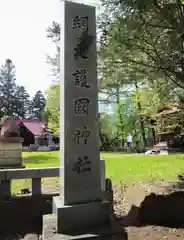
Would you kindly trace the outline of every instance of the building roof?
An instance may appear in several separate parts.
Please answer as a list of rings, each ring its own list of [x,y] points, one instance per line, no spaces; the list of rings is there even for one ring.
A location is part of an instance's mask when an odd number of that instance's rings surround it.
[[[181,106],[184,104],[180,103],[174,102],[176,103],[172,103],[162,106],[162,108],[158,109],[157,113],[152,116],[152,118],[157,118],[164,117],[170,115],[179,113],[181,110]]]
[[[30,119],[32,120],[14,120],[18,125],[23,124],[33,135],[37,136],[41,136],[43,132],[43,123],[38,120],[34,120]],[[1,131],[1,135],[4,135],[4,133],[8,127],[8,121],[5,121],[2,127]]]
[[[177,113],[181,111],[182,110],[176,107],[171,108],[173,109],[162,110],[164,111],[158,113],[158,114],[155,115],[155,117],[159,117],[166,116],[172,114]]]
[[[43,131],[42,123],[38,120],[22,120],[17,123],[22,124],[34,135],[37,136],[41,136]]]

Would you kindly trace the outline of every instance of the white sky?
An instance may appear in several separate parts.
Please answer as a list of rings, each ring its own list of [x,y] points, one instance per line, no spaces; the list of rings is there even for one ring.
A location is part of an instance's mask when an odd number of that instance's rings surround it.
[[[51,83],[54,78],[50,76],[50,68],[46,61],[46,54],[52,55],[55,51],[55,45],[50,41],[52,40],[46,38],[46,28],[51,25],[52,21],[60,22],[60,0],[0,0],[0,65],[4,64],[6,58],[12,59],[13,63],[16,67],[17,84],[24,85],[31,96],[38,90],[45,91]],[[77,0],[75,1],[92,4],[99,1],[97,0]]]

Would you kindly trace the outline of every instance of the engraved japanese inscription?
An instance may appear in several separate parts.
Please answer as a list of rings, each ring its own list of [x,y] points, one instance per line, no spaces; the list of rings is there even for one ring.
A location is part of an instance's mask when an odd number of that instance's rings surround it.
[[[89,51],[92,44],[95,38],[91,33],[90,35],[88,24],[89,24],[89,20],[87,16],[75,16],[72,20],[72,28],[75,33],[76,39],[75,44],[73,48],[73,56],[75,61],[79,61],[83,59],[87,60],[90,56]],[[72,81],[74,86],[82,88],[81,91],[84,91],[91,88],[88,77],[88,70],[85,66],[81,66],[75,69],[71,76],[72,76]],[[92,100],[87,97],[78,96],[78,98],[74,100],[74,114],[79,117],[82,116],[88,116],[89,112],[89,107]],[[72,137],[73,141],[78,145],[82,143],[85,147],[88,143],[89,139],[91,135],[91,130],[87,127],[87,123],[85,121],[83,128],[76,127],[76,129]],[[82,157],[78,157],[71,169],[79,174],[92,171],[92,163],[89,159],[90,157],[86,155]],[[80,65],[80,61],[79,64]]]
[[[72,21],[72,25],[73,29],[78,29],[82,28],[84,29],[88,29],[88,16],[82,16],[84,17],[78,16],[76,16]]]
[[[72,170],[78,173],[79,174],[87,171],[90,172],[91,170],[91,162],[88,157],[89,156],[84,156],[83,158],[79,157],[78,157],[76,162],[73,166]]]
[[[74,110],[75,114],[79,116],[84,115],[82,116],[87,116],[89,111],[89,102],[90,102],[88,98],[80,98],[74,101]]]
[[[79,143],[82,142],[86,145],[89,138],[91,134],[91,131],[86,127],[88,126],[84,126],[84,130],[82,132],[80,129],[76,129],[76,131],[74,135],[73,140],[76,141],[77,144],[81,144]]]
[[[74,59],[77,60],[80,58],[84,59],[88,59],[88,54],[90,46],[92,45],[94,40],[94,36],[90,35],[87,29],[82,32],[82,33],[78,38],[78,42],[76,46],[73,50],[74,50]]]
[[[81,87],[90,88],[89,83],[88,85],[88,80],[87,71],[85,68],[80,70],[76,70],[76,72],[71,75],[73,75],[74,83],[75,85]]]

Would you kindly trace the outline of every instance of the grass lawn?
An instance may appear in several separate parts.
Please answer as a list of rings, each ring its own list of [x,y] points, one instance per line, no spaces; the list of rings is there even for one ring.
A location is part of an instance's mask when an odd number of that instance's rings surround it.
[[[180,154],[164,156],[151,156],[140,154],[134,154],[108,153],[101,153],[101,159],[104,159],[106,162],[106,176],[112,179],[113,184],[117,184],[121,181],[126,184],[131,184],[131,183],[139,181],[160,179],[167,180],[176,180],[176,176],[180,173],[184,173],[184,155]],[[55,167],[59,166],[59,152],[55,152],[41,153],[34,152],[32,153],[23,153],[24,161],[27,168]],[[21,180],[15,181],[14,180],[12,185],[13,189],[13,193],[18,191],[18,186],[22,187],[30,187],[30,181]],[[44,179],[43,182],[45,184],[55,184],[55,185],[59,183],[59,179]]]

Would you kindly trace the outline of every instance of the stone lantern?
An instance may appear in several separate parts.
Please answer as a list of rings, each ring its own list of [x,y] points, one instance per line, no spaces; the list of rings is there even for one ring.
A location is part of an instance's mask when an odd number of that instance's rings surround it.
[[[0,140],[0,168],[18,168],[23,167],[22,158],[22,139],[20,138],[19,129],[19,125],[16,121],[9,117],[8,117],[3,120],[2,125]]]

